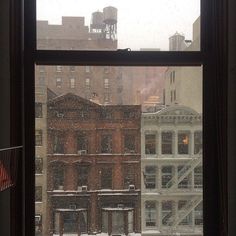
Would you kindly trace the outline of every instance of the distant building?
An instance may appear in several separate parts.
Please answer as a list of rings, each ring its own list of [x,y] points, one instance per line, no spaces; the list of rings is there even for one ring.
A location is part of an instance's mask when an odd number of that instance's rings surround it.
[[[74,233],[79,235],[83,233],[90,234],[104,233],[108,235],[114,234],[118,235],[132,233],[140,233],[140,137],[141,107],[136,105],[130,106],[121,105],[105,106],[99,105],[90,101],[73,94],[68,94],[48,100],[48,112],[47,127],[48,131],[47,168],[47,185],[48,203],[47,212],[49,228],[49,232],[62,235],[62,233]]]
[[[167,107],[155,113],[142,113],[141,136],[141,168],[142,172],[141,203],[142,235],[145,236],[149,235],[153,236],[186,235],[203,236],[202,183],[202,116],[191,108],[175,105],[176,106]]]

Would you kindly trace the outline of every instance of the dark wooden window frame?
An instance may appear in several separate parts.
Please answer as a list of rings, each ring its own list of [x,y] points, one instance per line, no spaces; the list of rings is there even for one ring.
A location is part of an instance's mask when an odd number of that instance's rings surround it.
[[[226,236],[228,223],[227,214],[227,119],[227,1],[215,0],[201,0],[201,52],[163,52],[113,51],[48,51],[36,50],[36,0],[15,0],[12,9],[11,13],[14,17],[12,24],[12,28],[16,30],[11,34],[13,53],[18,56],[12,63],[16,72],[22,71],[23,85],[23,138],[24,152],[22,166],[22,187],[16,190],[21,193],[18,201],[18,205],[15,218],[22,219],[22,223],[12,220],[19,225],[13,231],[14,235],[21,235],[30,236],[34,235],[34,220],[35,216],[34,207],[34,199],[35,183],[34,179],[35,171],[34,161],[35,151],[34,133],[35,129],[35,118],[34,109],[35,103],[34,94],[35,90],[34,88],[35,64],[40,65],[79,65],[112,66],[196,66],[203,65],[203,135],[204,185],[203,189],[204,197],[204,236],[219,235]],[[12,81],[12,91],[19,87],[15,81]],[[11,106],[16,108],[17,102]],[[15,48],[18,44],[19,51]],[[23,38],[23,40],[18,42],[16,41]],[[24,53],[22,58],[22,50]]]

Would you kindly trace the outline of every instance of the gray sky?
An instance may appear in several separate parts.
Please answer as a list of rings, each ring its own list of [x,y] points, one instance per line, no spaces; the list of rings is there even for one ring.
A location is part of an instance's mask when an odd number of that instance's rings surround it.
[[[192,39],[192,24],[200,14],[200,0],[119,0],[84,0],[37,0],[37,20],[48,20],[50,24],[61,24],[61,16],[84,16],[85,18],[86,25],[90,25],[91,14],[97,10],[102,11],[105,6],[115,6],[118,10],[118,48],[124,48],[129,47],[137,50],[141,48],[161,48],[161,50],[168,50],[168,38],[177,31],[185,35],[186,39]]]

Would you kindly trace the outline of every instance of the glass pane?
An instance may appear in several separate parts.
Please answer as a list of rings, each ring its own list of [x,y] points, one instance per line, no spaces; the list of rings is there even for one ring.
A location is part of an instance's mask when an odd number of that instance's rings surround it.
[[[50,235],[76,235],[80,234],[97,235],[102,234],[106,235],[117,234],[121,235],[138,233],[145,235],[157,232],[162,235],[203,235],[203,219],[202,196],[203,179],[202,160],[202,67],[134,67],[90,66],[36,66],[35,83],[35,123],[36,154],[35,159],[36,168],[35,211],[35,229],[36,235],[46,236]],[[60,87],[56,86],[59,72],[61,80]],[[74,88],[70,86],[71,78],[75,79]],[[45,78],[43,84],[41,78]]]
[[[126,1],[112,0],[108,1],[102,0],[98,1],[92,0],[83,1],[67,0],[37,0],[37,45],[38,49],[71,50],[112,50],[129,48],[133,51],[150,51],[148,50],[157,51],[182,51],[186,50],[191,51],[200,51],[200,0],[149,0],[148,2],[141,0],[132,0]]]

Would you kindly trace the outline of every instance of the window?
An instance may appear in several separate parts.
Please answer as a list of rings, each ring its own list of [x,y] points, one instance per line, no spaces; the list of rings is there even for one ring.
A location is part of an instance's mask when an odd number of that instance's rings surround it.
[[[112,153],[112,135],[102,135],[101,138],[101,153]]]
[[[42,174],[43,172],[43,158],[36,158],[35,161],[35,170],[36,174]]]
[[[85,86],[88,90],[90,87],[90,78],[86,78],[85,81]]]
[[[187,175],[178,185],[178,188],[183,189],[189,188],[192,187],[191,184],[191,174]],[[183,170],[186,171],[192,167],[187,165],[186,165],[184,166],[178,166],[178,175],[179,177],[181,172],[182,174]]]
[[[172,166],[163,166],[162,169],[162,188],[168,188],[168,184],[169,182],[172,178]]]
[[[40,214],[36,214],[35,217],[35,236],[42,236],[42,215]]]
[[[42,118],[43,117],[42,104],[43,103],[35,103],[35,118]]]
[[[63,134],[59,133],[55,133],[53,136],[53,153],[64,154],[64,138]]]
[[[110,120],[112,119],[112,111],[104,109],[102,109],[100,113],[100,117],[101,119]]]
[[[42,202],[42,186],[36,186],[35,189],[35,201],[38,202]]]
[[[146,227],[154,227],[156,226],[156,222],[157,218],[156,220],[157,215],[156,208],[156,202],[151,201],[147,201],[146,203],[145,201],[145,217]]]
[[[130,187],[130,185],[135,185],[135,170],[133,166],[134,165],[128,165],[123,168],[124,170],[123,174],[124,178],[124,187],[125,189],[129,189]]]
[[[75,66],[71,66],[69,67],[70,71],[71,72],[75,72]]]
[[[75,78],[70,78],[70,88],[75,88]]]
[[[164,225],[168,225],[170,219],[172,215],[172,201],[163,201],[162,204],[162,224]]]
[[[53,183],[53,190],[64,190],[64,181],[65,169],[63,164],[61,163],[55,163],[55,165],[54,163],[52,167]]]
[[[195,225],[203,225],[203,207],[201,202],[196,208],[195,206],[194,217],[195,221]]]
[[[197,154],[202,152],[202,133],[201,131],[197,131],[195,132],[194,133],[194,154]]]
[[[145,154],[156,154],[156,135],[154,134],[146,134],[145,137]]]
[[[78,187],[81,187],[81,191],[82,190],[82,186],[88,186],[88,180],[89,170],[89,166],[83,165],[79,165],[78,163]]]
[[[180,132],[182,133],[178,133],[178,154],[189,154],[189,132],[183,132],[185,133]]]
[[[42,146],[43,144],[42,139],[43,141],[42,136],[42,130],[36,130],[35,133],[35,145],[38,146]]]
[[[187,201],[185,200],[180,200],[182,201],[178,201],[178,213],[179,215],[184,214],[185,210],[184,212],[184,208],[187,204]],[[188,214],[180,223],[180,225],[190,225],[192,221],[192,219],[191,214]]]
[[[102,168],[100,172],[101,176],[101,189],[112,189],[112,168]]]
[[[89,66],[85,66],[85,71],[86,73],[90,73],[91,71],[91,67]]]
[[[135,136],[133,135],[125,135],[124,138],[124,152],[127,153],[135,153]]]
[[[109,88],[109,80],[110,79],[106,78],[104,80],[104,88],[107,89]]]
[[[56,86],[57,88],[61,88],[62,86],[62,79],[60,78],[56,78]]]
[[[62,66],[56,66],[56,72],[62,72]]]
[[[162,132],[162,154],[172,154],[172,133],[170,132]]]
[[[156,175],[157,175],[156,171],[156,167],[154,166],[146,166],[145,169],[145,179],[144,177],[145,184],[145,188],[148,189],[153,189],[157,188],[156,183]]]
[[[194,171],[194,188],[202,188],[203,184],[202,168],[202,166],[199,166],[195,168]]]
[[[89,153],[89,148],[87,135],[84,133],[82,132],[78,134],[77,141],[77,146],[78,154],[82,155],[85,154]]]

